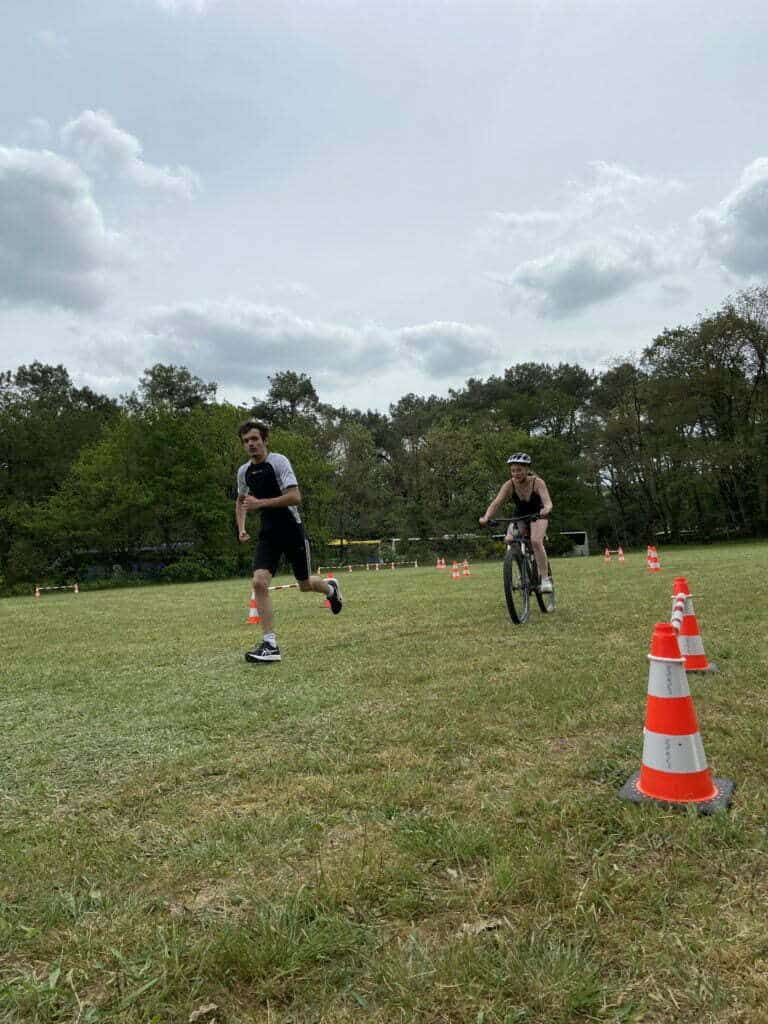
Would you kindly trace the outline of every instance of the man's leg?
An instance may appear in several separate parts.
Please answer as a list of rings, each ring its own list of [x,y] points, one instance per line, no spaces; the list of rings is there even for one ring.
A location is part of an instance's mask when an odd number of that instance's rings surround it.
[[[260,617],[263,634],[273,634],[273,613],[271,596],[269,590],[273,577],[267,569],[254,569],[252,579],[252,585]]]
[[[315,592],[324,594],[328,598],[333,613],[338,614],[342,607],[342,597],[338,582],[335,578],[325,579],[311,573],[311,555],[308,541],[302,530],[297,536],[296,543],[291,556],[292,568],[300,590],[304,592]]]
[[[268,538],[260,536],[254,559],[254,567],[252,577],[252,585],[255,599],[261,620],[263,640],[245,654],[246,661],[253,663],[281,662],[281,656],[273,629],[273,616],[272,603],[269,589],[279,556],[275,557]]]

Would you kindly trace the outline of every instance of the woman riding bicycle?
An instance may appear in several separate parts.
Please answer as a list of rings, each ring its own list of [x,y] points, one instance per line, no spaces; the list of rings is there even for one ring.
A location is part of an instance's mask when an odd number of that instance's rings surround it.
[[[552,579],[548,574],[548,560],[544,544],[544,539],[547,527],[546,517],[550,516],[553,506],[545,481],[530,471],[532,459],[527,453],[519,452],[510,456],[507,461],[510,468],[510,479],[503,484],[484,515],[478,520],[483,526],[493,519],[496,512],[508,498],[512,497],[516,515],[538,515],[540,518],[529,523],[517,523],[518,529],[527,530],[533,550],[540,577],[540,589],[542,593],[551,593],[553,589]],[[514,523],[509,525],[507,540],[511,538]]]

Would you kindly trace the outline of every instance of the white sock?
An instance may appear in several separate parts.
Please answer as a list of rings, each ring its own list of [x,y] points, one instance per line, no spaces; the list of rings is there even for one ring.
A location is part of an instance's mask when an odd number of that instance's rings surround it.
[[[274,632],[263,634],[263,640],[273,646],[277,646],[276,635]]]

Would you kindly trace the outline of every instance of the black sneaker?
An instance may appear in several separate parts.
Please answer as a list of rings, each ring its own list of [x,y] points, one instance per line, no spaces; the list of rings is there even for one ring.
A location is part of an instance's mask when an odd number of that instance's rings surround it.
[[[270,662],[277,662],[281,661],[281,655],[278,647],[266,641],[264,641],[245,653],[245,660],[249,662],[263,663]]]
[[[341,612],[343,604],[343,600],[338,581],[334,578],[329,578],[325,581],[331,585],[331,592],[328,596],[329,603],[333,614],[336,615]]]

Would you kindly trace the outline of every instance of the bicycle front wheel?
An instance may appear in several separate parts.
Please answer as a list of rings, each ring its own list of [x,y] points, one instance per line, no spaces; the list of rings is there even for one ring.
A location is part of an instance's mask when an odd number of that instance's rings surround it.
[[[525,561],[521,554],[513,548],[508,548],[504,559],[503,568],[504,589],[507,606],[511,620],[516,624],[523,624],[528,620],[530,599],[529,590],[529,585]]]

